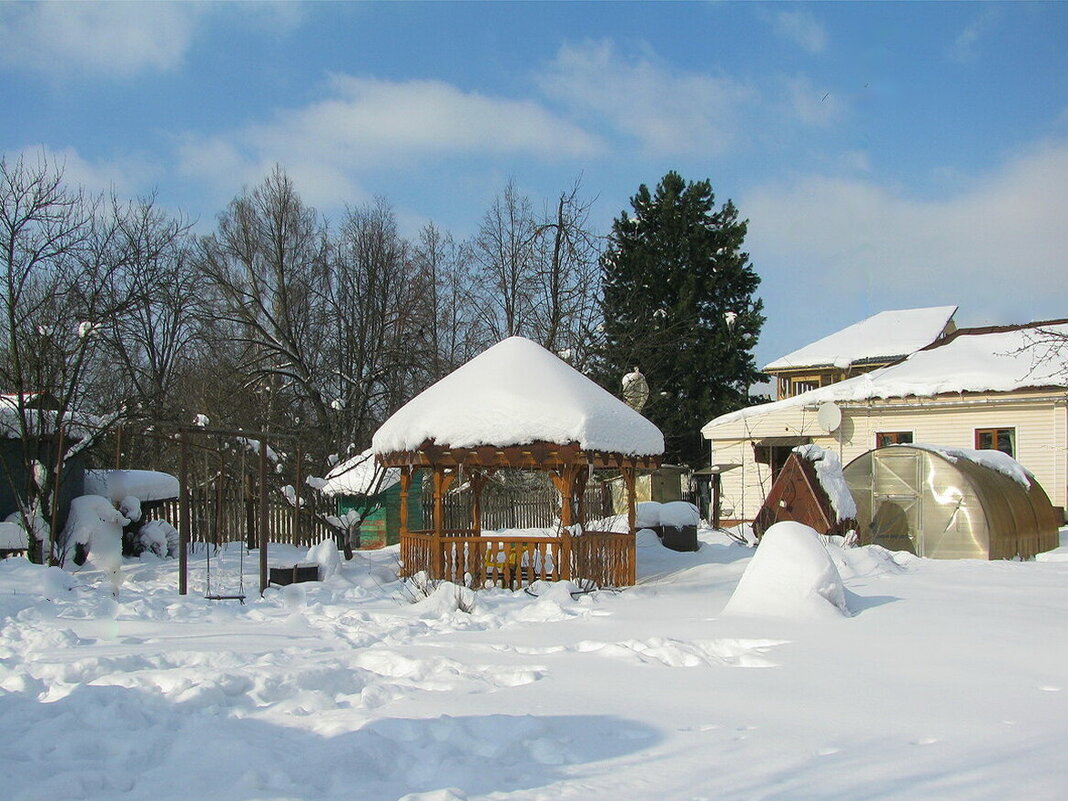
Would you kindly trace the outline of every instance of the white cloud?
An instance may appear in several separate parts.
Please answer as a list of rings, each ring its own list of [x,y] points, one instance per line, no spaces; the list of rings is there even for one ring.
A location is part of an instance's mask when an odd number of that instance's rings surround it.
[[[359,199],[358,178],[362,172],[387,167],[410,167],[419,160],[449,156],[519,155],[547,161],[598,156],[604,150],[601,140],[535,102],[496,97],[466,91],[436,80],[397,82],[335,74],[330,81],[328,97],[300,108],[278,111],[271,120],[220,135],[183,137],[179,150],[180,168],[186,175],[226,183],[231,194],[239,184],[257,182],[273,163],[282,163],[293,176],[308,175],[307,199],[323,204]]]
[[[977,58],[980,41],[996,20],[998,15],[997,9],[987,7],[959,33],[948,50],[948,56],[951,60],[961,63],[968,63],[973,61]]]
[[[606,122],[620,132],[637,139],[647,151],[662,154],[696,153],[714,154],[728,151],[741,136],[740,116],[757,96],[756,90],[746,83],[729,77],[680,72],[662,64],[647,52],[642,55],[624,56],[610,40],[562,46],[554,60],[537,80],[539,88],[549,97],[561,102],[575,113]]]
[[[953,195],[939,200],[909,198],[901,190],[866,180],[811,176],[757,189],[743,198],[740,207],[750,219],[748,243],[756,265],[777,265],[785,274],[767,281],[795,281],[797,303],[834,304],[834,298],[868,293],[879,309],[894,304],[957,301],[976,314],[995,319],[1016,319],[1062,313],[1067,299],[1062,284],[1068,236],[1068,139],[1039,145]],[[816,283],[829,293],[817,298]]]
[[[809,53],[816,54],[821,53],[825,50],[827,43],[827,34],[823,25],[807,11],[801,10],[779,12],[772,17],[774,28],[779,35],[793,42]]]
[[[807,76],[800,75],[785,79],[785,87],[788,104],[794,115],[802,124],[818,127],[827,127],[840,119],[844,109],[842,101],[829,89],[815,86]]]
[[[142,156],[134,156],[121,160],[90,160],[83,157],[73,147],[54,149],[44,145],[33,145],[7,155],[8,161],[13,162],[21,158],[25,164],[33,166],[41,165],[61,171],[65,184],[73,188],[80,187],[90,194],[109,193],[113,191],[121,198],[131,198],[146,191],[159,176],[159,169]]]
[[[178,66],[191,42],[197,19],[204,8],[197,4],[149,3],[40,3],[0,3],[0,62],[7,66],[59,76],[87,72],[98,75],[127,77],[144,70],[166,71]]]

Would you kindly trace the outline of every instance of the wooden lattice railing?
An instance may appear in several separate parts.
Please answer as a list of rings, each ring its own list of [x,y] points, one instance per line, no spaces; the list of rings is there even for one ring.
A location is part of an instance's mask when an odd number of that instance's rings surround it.
[[[610,532],[587,532],[576,536],[531,538],[476,534],[472,531],[451,530],[438,540],[431,531],[416,531],[401,536],[401,575],[409,576],[422,571],[432,578],[446,580],[478,588],[492,586],[517,588],[529,585],[535,581],[569,579],[602,587],[618,587],[634,585],[636,577],[636,556],[635,541],[633,535]]]

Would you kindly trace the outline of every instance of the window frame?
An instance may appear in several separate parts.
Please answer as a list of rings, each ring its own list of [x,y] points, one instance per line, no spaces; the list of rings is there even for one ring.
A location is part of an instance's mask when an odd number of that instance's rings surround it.
[[[1010,457],[1015,458],[1018,452],[1018,443],[1016,435],[1016,426],[988,426],[974,429],[973,445],[976,450],[982,450],[986,449],[995,450],[1008,454]],[[1010,451],[1006,451],[998,446],[998,440],[1001,432],[1009,432],[1009,443]],[[985,434],[991,435],[992,448],[982,448],[980,442],[980,437]]]
[[[914,431],[910,430],[899,430],[895,431],[875,431],[875,449],[898,444],[912,444],[914,441]],[[884,444],[880,444],[880,437],[895,437],[893,441]],[[907,440],[902,438],[907,436]]]

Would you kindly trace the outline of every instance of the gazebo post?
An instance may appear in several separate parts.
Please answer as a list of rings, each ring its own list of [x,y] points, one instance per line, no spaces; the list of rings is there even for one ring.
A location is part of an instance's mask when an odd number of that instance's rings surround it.
[[[636,558],[636,500],[635,496],[636,462],[632,460],[631,464],[623,466],[621,470],[627,493],[628,523],[628,528],[631,536],[628,549],[629,553],[628,578],[628,583],[632,586],[637,583]]]
[[[469,481],[471,489],[471,519],[472,529],[475,536],[481,536],[481,496],[482,490],[487,482],[488,476],[480,471],[472,471]]]
[[[432,578],[437,579],[443,578],[443,560],[442,543],[444,532],[444,489],[445,481],[444,468],[440,466],[435,466],[433,477],[433,508],[434,548],[432,558]]]
[[[411,480],[411,467],[406,465],[400,468],[399,486],[400,488],[400,506],[398,512],[399,532],[402,539],[410,533],[409,529],[408,508],[408,498]]]
[[[632,463],[621,467],[622,478],[626,489],[627,501],[628,529],[633,536],[636,532],[635,481],[636,466]]]

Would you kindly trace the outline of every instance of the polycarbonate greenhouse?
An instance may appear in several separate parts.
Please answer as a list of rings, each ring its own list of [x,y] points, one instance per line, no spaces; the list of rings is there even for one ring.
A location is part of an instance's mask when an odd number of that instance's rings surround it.
[[[1035,479],[1016,465],[1015,476],[991,466],[980,455],[988,452],[949,451],[912,445],[897,445],[865,452],[845,467],[844,475],[856,502],[861,544],[878,544],[892,550],[907,550],[924,557],[946,559],[961,558],[1002,559],[1018,557],[1028,558],[1058,546],[1058,521],[1047,495]]]

